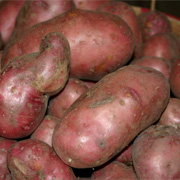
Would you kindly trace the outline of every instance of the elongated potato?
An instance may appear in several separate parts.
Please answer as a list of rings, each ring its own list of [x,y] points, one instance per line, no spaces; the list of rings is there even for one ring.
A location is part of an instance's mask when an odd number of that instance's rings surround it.
[[[43,23],[40,23],[27,30],[24,34],[15,41],[9,44],[9,46],[3,52],[3,57],[2,61],[3,65],[7,64],[12,57],[15,57],[20,55],[39,51],[38,50],[41,37],[50,32],[59,32],[63,34],[68,40],[70,45],[71,51],[71,61],[70,76],[80,79],[99,80],[105,75],[113,71],[127,63],[130,59],[134,51],[134,37],[132,32],[128,25],[119,17],[115,15],[102,12],[93,11],[81,10],[76,9],[62,14],[50,20]]]
[[[140,66],[131,65],[129,66],[124,66],[115,72],[108,75],[94,85],[84,94],[70,107],[56,127],[53,136],[53,147],[61,159],[70,166],[78,168],[87,168],[99,166],[103,164],[125,148],[137,135],[137,134],[157,120],[162,112],[164,110],[169,99],[170,90],[168,80],[159,72],[153,69]]]
[[[49,96],[54,94],[60,91],[64,86],[69,76],[70,50],[69,44],[66,38],[62,35],[58,33],[51,33],[44,37],[43,36],[40,46],[40,52],[20,56],[14,59],[2,70],[0,78],[0,136],[8,138],[21,138],[25,137],[29,135],[35,130],[42,120],[45,114],[47,107],[48,100]]]

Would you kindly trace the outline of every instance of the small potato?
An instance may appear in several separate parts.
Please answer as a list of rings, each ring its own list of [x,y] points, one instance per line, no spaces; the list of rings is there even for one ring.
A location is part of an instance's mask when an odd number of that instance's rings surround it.
[[[11,177],[10,172],[7,166],[7,154],[8,150],[13,144],[17,142],[16,140],[7,139],[2,137],[0,137],[0,180],[11,180]]]
[[[107,13],[95,11],[81,10],[78,9],[74,10],[68,11],[48,21],[43,22],[36,25],[30,28],[24,33],[16,40],[9,44],[7,48],[3,52],[3,57],[2,62],[3,66],[9,62],[12,58],[24,54],[35,52],[39,51],[39,46],[41,38],[45,35],[51,32],[58,32],[64,35],[67,39],[70,45],[71,53],[71,57],[70,76],[74,78],[97,81],[107,74],[117,69],[127,63],[130,59],[134,51],[134,36],[129,26],[119,17],[115,15]]]
[[[27,140],[22,140],[16,143],[10,147],[8,151],[7,158],[8,168],[10,169],[11,173],[13,179],[22,180],[39,180],[46,179],[55,180],[53,179],[60,180],[74,180],[76,179],[74,174],[71,168],[62,162],[61,160],[56,154],[52,148],[47,144],[41,141],[33,139],[25,139]]]
[[[49,100],[48,113],[50,115],[58,118],[61,119],[67,109],[78,99],[80,95],[84,93],[88,88],[84,82],[78,79],[74,78],[69,78],[69,79],[66,85],[63,90],[58,93],[58,94],[54,96]]]
[[[174,97],[179,98],[180,98],[180,58],[178,59],[177,60],[172,67],[170,77],[170,84],[171,90],[174,96]]]
[[[37,139],[42,141],[46,143],[51,146],[52,146],[52,135],[54,131],[56,124],[61,120],[57,118],[49,115],[46,115],[40,124],[37,128],[32,134],[30,138],[33,139]]]
[[[136,58],[140,57],[142,48],[142,37],[138,20],[134,10],[133,9],[129,4],[121,1],[113,1],[100,5],[97,9],[98,11],[105,12],[109,13],[114,14],[120,17],[128,24],[132,31],[134,35],[135,39],[135,50],[134,54]]]
[[[161,12],[152,10],[152,11],[143,12],[138,15],[138,19],[140,26],[141,31],[143,40],[143,42],[145,42],[151,37],[156,34],[166,32],[172,32],[172,29],[171,24],[167,17],[162,13]]]
[[[135,170],[136,173],[139,179],[146,180],[179,180],[180,178],[180,130],[170,126],[157,125],[153,125],[148,128],[139,135],[135,140],[133,144],[132,156],[133,158],[133,163]]]
[[[138,59],[134,59],[136,60],[131,61],[131,64],[144,66],[153,68],[159,71],[169,80],[171,71],[171,66],[170,62],[160,57],[152,56],[145,56]]]
[[[131,65],[125,66],[106,76],[95,84],[74,103],[66,112],[61,120],[61,122],[57,124],[53,134],[53,147],[61,159],[67,164],[76,168],[90,168],[100,166],[122,151],[141,131],[158,120],[162,112],[165,108],[169,100],[170,92],[169,82],[161,73],[151,68],[144,67],[140,66]]]
[[[171,33],[160,33],[151,37],[144,45],[142,51],[142,56],[154,56],[163,58],[168,61],[169,61],[172,66],[180,55],[180,39],[175,34]]]
[[[134,171],[131,168],[124,164],[116,161],[110,162],[112,163],[107,164],[93,172],[92,176],[92,180],[138,180],[136,175]]]
[[[178,129],[180,129],[180,99],[178,98],[170,98],[170,99],[166,108],[162,114],[158,122],[158,124],[163,125],[167,125],[172,126]]]

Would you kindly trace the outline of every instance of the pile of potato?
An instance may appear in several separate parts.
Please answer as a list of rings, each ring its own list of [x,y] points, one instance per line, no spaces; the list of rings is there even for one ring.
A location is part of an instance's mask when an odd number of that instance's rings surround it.
[[[156,11],[143,12],[138,16],[130,5],[122,1],[106,0],[102,1],[86,0],[36,0],[8,1],[2,0],[0,4],[0,54],[1,64],[0,87],[0,180],[73,180],[78,179],[101,180],[122,180],[126,179],[159,180],[180,180],[180,67],[180,37],[173,32],[171,23],[163,13]],[[4,18],[9,17],[9,22]]]

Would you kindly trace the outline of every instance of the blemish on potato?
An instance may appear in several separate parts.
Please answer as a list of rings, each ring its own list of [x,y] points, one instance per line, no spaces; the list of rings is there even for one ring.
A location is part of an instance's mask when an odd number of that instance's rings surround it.
[[[119,101],[120,105],[124,106],[125,104],[124,100],[121,100]]]

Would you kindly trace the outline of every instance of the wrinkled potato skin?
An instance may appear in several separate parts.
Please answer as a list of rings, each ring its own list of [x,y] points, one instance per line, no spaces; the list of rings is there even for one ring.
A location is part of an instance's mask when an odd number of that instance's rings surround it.
[[[17,17],[15,27],[12,35],[10,41],[11,41],[15,38],[16,38],[23,33],[24,33],[25,30],[32,26],[36,24],[50,19],[62,13],[72,9],[76,7],[75,6],[72,0],[60,0],[56,1],[48,0],[26,0],[23,6],[20,10]]]
[[[53,146],[56,152],[64,162],[73,167],[80,168],[88,168],[98,166],[106,162],[125,148],[134,138],[141,131],[153,123],[159,118],[162,111],[164,110],[169,99],[169,84],[166,78],[159,72],[150,68],[132,65],[130,66],[124,66],[115,72],[108,75],[94,85],[75,102],[64,115],[61,122],[57,124],[53,136]]]
[[[133,158],[133,164],[137,175],[140,180],[150,180],[154,179],[163,180],[178,180],[180,177],[180,131],[170,126],[157,125],[153,125],[148,128],[139,135],[135,140],[133,144],[132,156]]]
[[[178,98],[170,98],[170,99],[166,108],[162,114],[158,122],[158,124],[163,125],[167,125],[172,126],[178,129],[180,129],[180,99]]]
[[[12,145],[18,141],[14,140],[8,139],[1,137],[0,138],[0,180],[10,180],[12,179],[10,173],[10,172],[7,166],[7,154],[8,150],[10,147]]]
[[[66,85],[62,91],[61,91],[56,95],[49,100],[48,113],[50,115],[58,118],[61,119],[67,109],[80,97],[80,95],[84,93],[88,88],[84,82],[78,79],[74,78],[69,78],[69,79]]]
[[[3,66],[8,63],[11,58],[17,56],[27,53],[37,52],[41,37],[50,32],[60,32],[66,37],[69,42],[71,50],[71,63],[70,76],[78,79],[99,80],[105,75],[115,70],[119,67],[127,63],[130,59],[134,51],[134,37],[132,32],[128,25],[120,18],[112,14],[94,11],[80,10],[76,9],[62,14],[50,20],[43,23],[40,23],[27,30],[21,37],[14,41],[4,50],[3,55]]]
[[[128,24],[132,31],[134,35],[135,39],[135,50],[134,55],[136,58],[140,57],[142,48],[142,37],[138,20],[134,10],[133,9],[129,4],[124,2],[119,1],[113,1],[106,3],[99,6],[97,9],[99,11],[110,13],[114,14],[120,17]]]
[[[39,124],[43,118],[45,114],[47,107],[48,100],[49,96],[54,94],[60,91],[65,85],[69,76],[70,48],[67,39],[59,33],[51,33],[44,37],[43,36],[40,46],[40,52],[24,55],[17,58],[10,62],[2,71],[0,78],[0,136],[8,138],[22,138],[27,136],[31,134]]]
[[[98,169],[94,172],[93,172],[92,176],[92,180],[123,180],[137,180],[136,174],[135,173],[131,168],[124,164],[116,161],[114,161],[106,165],[104,165],[104,167]]]
[[[55,179],[60,180],[74,180],[76,179],[73,172],[71,168],[62,162],[51,147],[47,144],[41,141],[33,139],[27,139],[18,142],[11,146],[8,151],[7,158],[8,168],[10,169],[11,173],[13,179],[24,180],[40,180],[44,179],[51,180]]]

